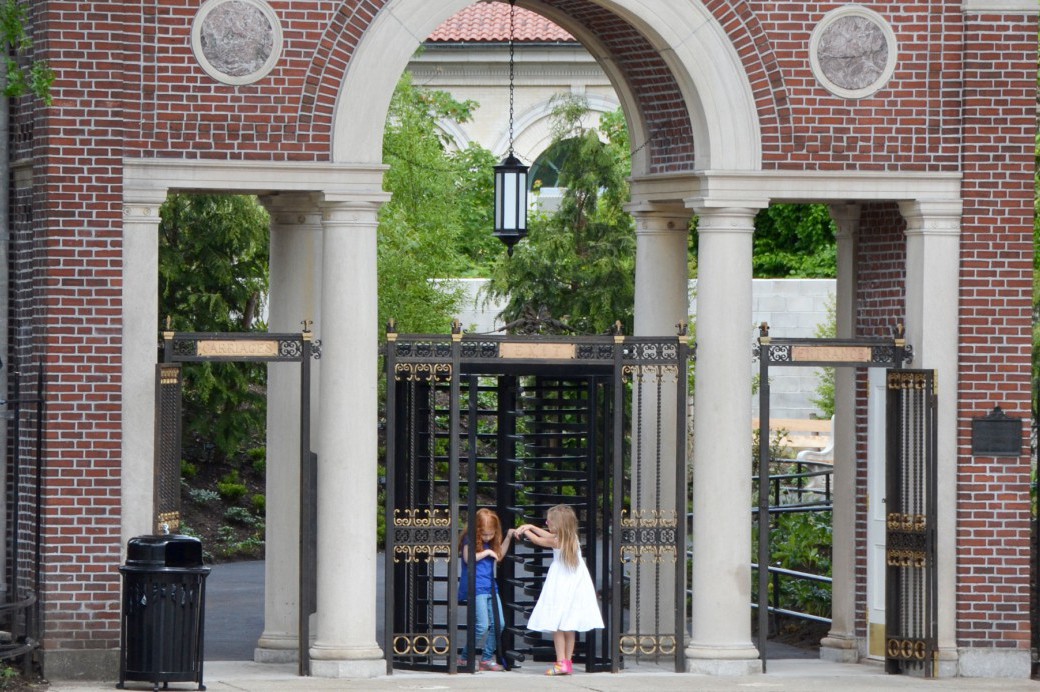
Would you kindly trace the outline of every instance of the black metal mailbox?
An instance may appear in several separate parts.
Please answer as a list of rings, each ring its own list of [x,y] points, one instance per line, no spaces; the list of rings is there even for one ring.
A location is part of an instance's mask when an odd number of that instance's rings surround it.
[[[201,542],[197,538],[180,535],[150,535],[134,537],[128,541],[126,564],[119,568],[123,578],[119,689],[128,680],[151,682],[155,691],[171,682],[196,682],[200,691],[206,689],[203,683],[203,647],[205,580],[211,569],[203,565]]]

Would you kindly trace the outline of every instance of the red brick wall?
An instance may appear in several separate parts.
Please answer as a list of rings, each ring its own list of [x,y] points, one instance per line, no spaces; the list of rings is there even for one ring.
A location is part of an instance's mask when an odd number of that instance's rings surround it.
[[[252,85],[224,86],[205,75],[190,51],[190,26],[200,0],[101,1],[31,0],[37,49],[57,72],[53,107],[15,112],[15,147],[34,162],[34,184],[16,198],[12,329],[17,357],[27,363],[46,358],[49,403],[46,469],[44,592],[48,649],[112,649],[118,640],[120,513],[121,160],[123,156],[328,161],[336,91],[362,31],[384,0],[269,0],[284,25],[283,58],[269,76]],[[969,419],[1000,403],[1011,415],[1027,415],[1032,139],[1034,124],[1036,18],[962,15],[960,0],[879,0],[868,5],[889,19],[899,40],[900,62],[890,83],[872,97],[850,102],[827,93],[811,75],[806,50],[812,26],[838,3],[706,0],[738,51],[750,79],[763,131],[764,167],[773,169],[954,171],[963,165],[965,194],[959,487],[961,539],[968,541],[959,564],[961,641],[967,645],[1026,646],[1027,524],[1025,514],[1027,461],[968,457]],[[645,37],[587,0],[549,0],[598,33],[631,84],[652,136],[653,171],[682,170],[692,167],[694,143],[674,81]],[[902,311],[902,241],[895,206],[879,205],[865,209],[858,335],[886,334]]]
[[[906,258],[905,235],[906,225],[895,203],[874,203],[864,205],[861,214],[857,259],[858,285],[855,303],[854,338],[890,338],[896,335],[896,325],[905,321],[905,266]],[[866,620],[862,615],[867,612],[867,535],[869,516],[866,504],[861,502],[855,510],[856,577],[855,600],[855,633],[861,637],[867,637]],[[856,370],[856,468],[855,473],[856,497],[867,497],[869,493],[867,432],[868,374],[866,370]]]
[[[986,645],[1029,648],[1029,458],[971,457],[971,419],[989,413],[997,404],[1009,415],[1023,418],[1027,427],[1030,417],[1031,296],[1033,249],[1033,203],[1034,139],[1036,131],[1037,17],[968,15],[965,33],[963,151],[963,209],[961,282],[960,399],[958,502],[958,639],[963,646]]]

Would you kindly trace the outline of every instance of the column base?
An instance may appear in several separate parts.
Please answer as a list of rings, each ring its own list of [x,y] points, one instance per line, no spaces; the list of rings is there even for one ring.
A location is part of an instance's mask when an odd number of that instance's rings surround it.
[[[310,663],[311,677],[335,679],[355,678],[370,679],[385,675],[387,671],[386,662],[383,658],[377,659],[324,660],[312,659]]]
[[[753,675],[762,673],[762,662],[755,647],[748,645],[728,647],[694,646],[687,647],[685,653],[686,673],[730,677]]]
[[[289,663],[298,661],[298,636],[282,633],[269,633],[265,632],[261,636],[254,650],[254,662],[261,663]]]
[[[964,677],[993,678],[1016,678],[1029,679],[1031,672],[1031,654],[1029,650],[966,647],[958,648],[957,675]],[[940,660],[940,666],[942,669],[944,661]]]
[[[820,660],[842,663],[858,663],[860,658],[859,645],[859,639],[853,635],[835,634],[829,634],[820,641]]]
[[[312,677],[332,678],[336,679],[347,678],[372,678],[386,675],[386,661],[379,646],[353,648],[345,647],[329,647],[315,646],[310,649],[310,669]]]

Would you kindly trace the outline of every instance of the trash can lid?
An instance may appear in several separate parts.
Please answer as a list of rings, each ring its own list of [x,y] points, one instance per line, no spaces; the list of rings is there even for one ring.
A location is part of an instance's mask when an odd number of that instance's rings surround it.
[[[127,545],[127,566],[146,567],[175,567],[190,568],[203,566],[201,541],[193,536],[175,535],[148,535],[131,538]]]

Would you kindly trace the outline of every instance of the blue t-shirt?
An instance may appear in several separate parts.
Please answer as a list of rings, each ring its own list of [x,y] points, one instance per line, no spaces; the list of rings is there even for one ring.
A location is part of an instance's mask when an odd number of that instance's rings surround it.
[[[476,580],[475,587],[477,595],[492,594],[493,590],[494,567],[495,561],[493,557],[489,556],[476,561]],[[466,601],[466,592],[468,585],[468,561],[462,559],[458,588],[457,599],[460,603]],[[484,542],[482,550],[490,549],[490,544]],[[465,546],[468,539],[464,539]]]

